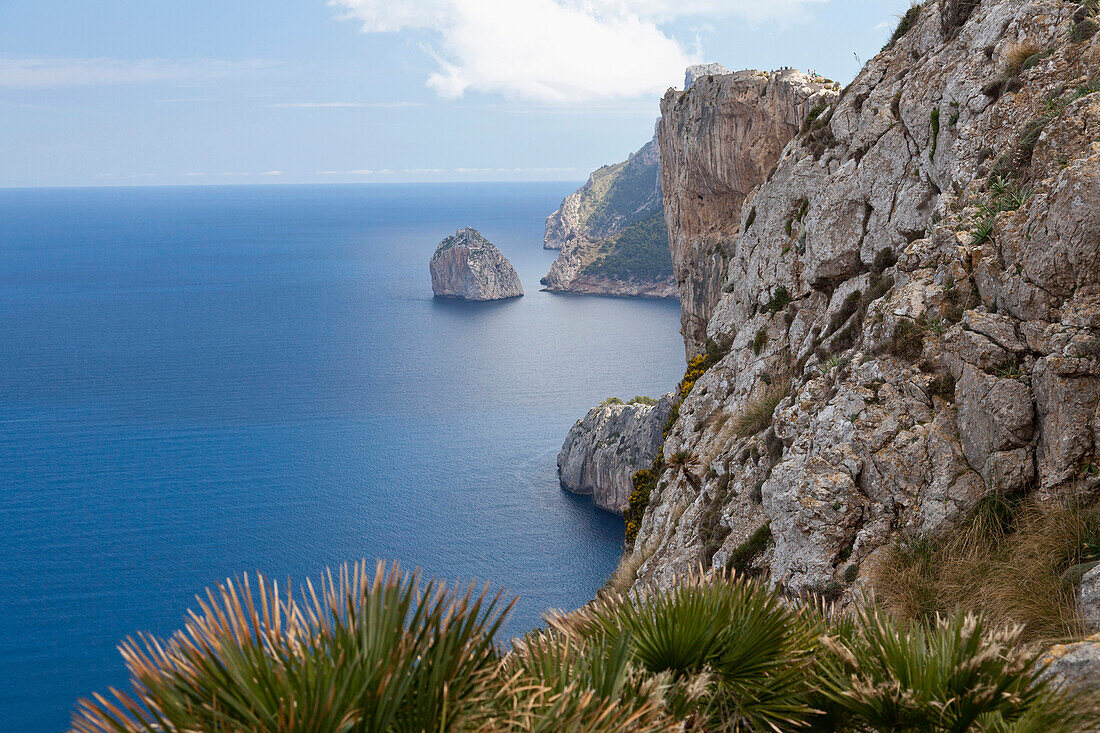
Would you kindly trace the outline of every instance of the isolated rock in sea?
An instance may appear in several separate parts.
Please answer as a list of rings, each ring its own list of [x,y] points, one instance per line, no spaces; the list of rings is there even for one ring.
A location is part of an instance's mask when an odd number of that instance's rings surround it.
[[[655,137],[625,161],[603,167],[592,173],[585,185],[564,199],[559,209],[546,219],[544,248],[561,250],[543,281],[547,291],[626,296],[675,297],[677,292],[674,283],[660,188],[659,150]]]
[[[672,395],[666,395],[654,404],[638,401],[627,403],[608,401],[594,408],[570,430],[557,460],[560,481],[563,487],[574,493],[593,496],[594,503],[601,509],[622,514],[632,489],[632,477],[635,472],[650,464],[661,449],[663,442],[662,432],[672,406]]]
[[[684,89],[687,90],[691,89],[697,79],[706,76],[726,75],[732,72],[719,63],[709,63],[707,64],[697,64],[689,66],[685,71]]]
[[[634,547],[638,585],[667,585],[699,564],[719,567],[753,547],[751,566],[788,591],[827,591],[845,602],[874,581],[881,559],[906,538],[937,535],[965,523],[985,496],[1010,494],[1043,504],[1091,502],[1100,492],[1100,74],[1100,34],[1065,0],[943,1],[917,5],[898,36],[837,97],[820,84],[808,116],[794,115],[781,124],[802,127],[753,188],[743,186],[738,166],[760,168],[743,157],[746,135],[733,128],[737,119],[783,120],[784,114],[753,111],[753,104],[796,111],[800,103],[779,104],[781,80],[807,84],[785,71],[738,102],[737,75],[698,79],[690,92],[665,95],[661,136],[664,195],[690,353],[713,344],[705,373],[693,380],[664,446],[665,453],[691,455],[706,468],[693,482],[671,467],[654,482]],[[745,541],[767,524],[770,539],[762,548]]]
[[[710,72],[693,75],[692,68],[687,73],[687,91],[668,90],[661,104],[662,117],[658,129],[663,197],[673,268],[682,306],[682,331],[689,357],[702,351],[706,337],[706,324],[720,296],[733,241],[738,237],[742,203],[775,165],[785,145],[798,133],[812,108],[836,99],[833,83],[793,70],[766,72],[752,70],[716,75]]]
[[[430,263],[433,292],[437,297],[454,298],[473,301],[489,301],[523,296],[523,289],[515,269],[499,250],[472,227],[457,230],[456,234],[443,240],[436,249]]]

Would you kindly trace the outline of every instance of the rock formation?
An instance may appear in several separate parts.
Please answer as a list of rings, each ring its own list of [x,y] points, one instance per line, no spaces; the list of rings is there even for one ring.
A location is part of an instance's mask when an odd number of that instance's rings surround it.
[[[632,476],[641,467],[649,464],[657,455],[663,443],[662,432],[672,406],[672,395],[667,395],[654,403],[635,400],[625,404],[619,400],[610,400],[594,408],[571,429],[557,458],[559,478],[563,487],[574,493],[593,496],[594,503],[602,509],[621,514],[632,491]]]
[[[705,76],[713,76],[731,74],[730,70],[718,63],[709,63],[707,64],[699,64],[688,66],[685,72],[684,90],[690,90],[693,86],[696,80]]]
[[[604,167],[592,173],[585,185],[564,199],[560,208],[546,220],[544,248],[562,250],[543,281],[548,291],[629,296],[675,297],[677,291],[673,282],[660,188],[659,152],[655,137],[625,161]]]
[[[765,539],[750,564],[791,591],[832,589],[845,600],[870,583],[887,547],[905,537],[934,534],[952,528],[986,495],[1011,493],[1049,502],[1094,498],[1100,491],[1100,70],[1100,37],[1086,7],[1059,0],[939,0],[919,5],[910,22],[838,97],[795,72],[701,77],[690,92],[666,95],[660,132],[664,196],[690,354],[711,343],[706,373],[690,383],[662,454],[685,456],[706,469],[693,482],[671,467],[654,484],[634,547],[638,584],[667,584],[697,564],[724,566],[754,535]],[[743,157],[744,148],[765,149],[799,126],[804,129],[769,163]],[[774,131],[763,140],[752,133],[762,125]]]
[[[817,105],[836,99],[833,83],[793,70],[771,72],[745,71],[715,76],[704,67],[690,67],[686,76],[687,91],[670,90],[661,102],[661,120],[658,127],[661,167],[661,187],[674,272],[682,306],[682,331],[689,356],[700,353],[705,342],[706,324],[721,292],[730,251],[737,236],[742,202],[775,165],[784,146],[800,129],[809,112]]]
[[[511,298],[523,295],[522,287],[515,269],[499,250],[472,227],[457,230],[455,235],[445,238],[437,247],[430,262],[430,269],[433,291],[436,297],[454,298],[473,301],[485,301]]]

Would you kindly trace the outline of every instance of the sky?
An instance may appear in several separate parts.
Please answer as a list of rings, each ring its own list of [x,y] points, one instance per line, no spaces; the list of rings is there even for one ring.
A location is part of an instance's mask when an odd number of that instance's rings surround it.
[[[0,187],[523,180],[583,180],[592,169],[624,158],[651,137],[664,90],[682,86],[686,64],[716,61],[731,69],[792,67],[813,70],[845,84],[884,43],[911,0],[0,0]]]

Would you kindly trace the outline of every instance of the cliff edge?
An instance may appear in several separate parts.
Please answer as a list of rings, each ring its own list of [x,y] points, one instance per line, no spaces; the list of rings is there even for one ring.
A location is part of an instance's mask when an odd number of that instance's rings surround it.
[[[1100,42],[1094,8],[1058,0],[938,0],[910,10],[894,38],[838,97],[822,89],[808,96],[807,80],[793,75],[700,79],[692,92],[666,95],[660,132],[665,205],[682,303],[688,353],[701,354],[662,452],[667,461],[642,491],[646,508],[631,550],[637,585],[666,585],[698,564],[760,571],[791,591],[814,590],[847,600],[872,587],[886,552],[899,543],[947,533],[989,496],[1067,506],[1094,502],[1100,491],[1100,106]],[[747,141],[737,119],[768,120],[783,133],[799,128],[771,166],[739,157]]]

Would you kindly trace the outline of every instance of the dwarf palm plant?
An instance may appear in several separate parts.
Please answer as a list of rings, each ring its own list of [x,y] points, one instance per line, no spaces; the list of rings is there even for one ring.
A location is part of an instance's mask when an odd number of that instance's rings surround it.
[[[275,582],[258,577],[255,592],[247,575],[240,583],[227,582],[200,602],[200,613],[192,613],[184,630],[165,642],[145,636],[129,639],[120,647],[135,686],[132,695],[113,690],[114,701],[98,694],[93,701],[82,701],[74,722],[75,731],[174,731],[295,733],[299,731],[451,731],[475,726],[488,708],[489,686],[500,660],[493,638],[513,604],[471,586],[452,589],[434,581],[421,585],[419,573],[408,574],[380,562],[372,575],[363,563],[326,576],[318,590],[308,580],[298,600]]]
[[[696,724],[720,730],[786,730],[804,725],[814,712],[808,704],[810,653],[819,628],[811,609],[796,609],[762,585],[724,573],[707,575],[698,572],[678,582],[671,590],[654,592],[643,598],[605,597],[572,614],[550,616],[550,625],[570,638],[629,644],[635,662],[651,673],[668,673],[674,683],[669,702],[678,716],[696,720]]]
[[[820,658],[822,690],[834,719],[847,719],[847,729],[878,731],[1039,731],[1094,730],[1096,719],[1084,697],[1075,699],[1051,689],[1040,678],[1036,654],[1020,644],[1020,627],[987,628],[981,618],[960,612],[949,618],[938,618],[933,625],[901,625],[883,612],[875,609],[861,609],[853,622],[834,625],[832,635],[822,637],[822,646],[829,652]]]
[[[664,732],[681,730],[680,723],[666,712],[664,700],[667,675],[648,675],[631,662],[628,637],[624,635],[613,643],[572,639],[554,632],[535,632],[518,642],[514,651],[505,657],[501,670],[509,678],[499,697],[502,704],[495,719],[499,730],[530,731],[598,731],[602,733]]]

